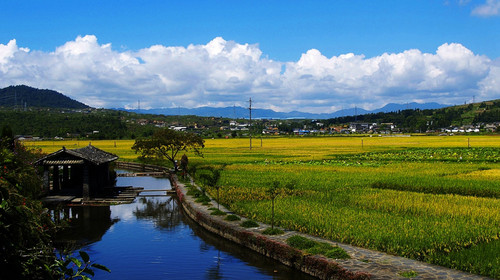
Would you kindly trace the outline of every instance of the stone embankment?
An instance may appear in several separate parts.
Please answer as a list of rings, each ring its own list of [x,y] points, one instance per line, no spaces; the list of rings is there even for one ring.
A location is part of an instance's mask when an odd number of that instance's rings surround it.
[[[176,176],[172,175],[171,182],[176,191],[182,206],[186,213],[195,221],[206,229],[236,243],[242,245],[289,266],[321,279],[458,279],[487,280],[488,278],[400,257],[327,240],[292,231],[286,231],[280,235],[263,235],[263,231],[271,226],[261,224],[254,228],[244,228],[240,226],[241,221],[226,221],[223,216],[212,216],[209,208],[214,206],[207,206],[195,202],[195,198],[186,195],[187,191],[186,185],[178,181]],[[288,238],[295,235],[300,235],[316,241],[329,243],[334,246],[338,246],[344,249],[351,257],[350,259],[329,259],[323,256],[307,254],[286,244]],[[220,210],[229,214],[233,213],[221,205]],[[213,201],[213,205],[217,203]]]

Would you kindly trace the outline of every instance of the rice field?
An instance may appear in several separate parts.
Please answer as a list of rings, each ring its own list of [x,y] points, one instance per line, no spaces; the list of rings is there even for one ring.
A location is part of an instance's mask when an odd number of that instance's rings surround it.
[[[347,243],[500,279],[500,137],[490,136],[464,136],[442,137],[433,136],[401,137],[325,137],[263,138],[253,138],[251,150],[248,139],[207,139],[203,158],[192,156],[188,153],[190,164],[224,166],[221,179],[220,200],[236,213],[263,222],[271,223],[271,203],[266,191],[274,180],[284,185],[291,184],[292,188],[283,190],[275,202],[275,224],[290,229]],[[92,145],[116,154],[125,160],[135,160],[136,156],[130,148],[134,141],[92,141]],[[87,142],[55,142],[29,142],[48,152],[59,150],[63,144],[68,148],[83,147]],[[207,190],[214,195],[216,190]]]

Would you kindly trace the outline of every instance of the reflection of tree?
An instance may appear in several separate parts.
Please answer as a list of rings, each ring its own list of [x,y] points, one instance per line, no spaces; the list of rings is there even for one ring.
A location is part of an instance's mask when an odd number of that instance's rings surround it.
[[[220,250],[218,250],[218,254],[216,264],[208,268],[206,272],[207,272],[207,279],[211,279],[215,280],[222,279],[224,278],[221,271],[221,263]]]
[[[140,210],[138,206],[133,213],[139,219],[152,219],[159,228],[171,230],[180,224],[181,220],[181,215],[177,204],[173,197],[169,197],[166,201],[142,197],[139,202],[145,206]]]

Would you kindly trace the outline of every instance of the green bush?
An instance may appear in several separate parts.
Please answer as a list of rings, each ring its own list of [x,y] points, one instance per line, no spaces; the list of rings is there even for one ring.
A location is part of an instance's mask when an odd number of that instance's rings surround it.
[[[287,239],[287,244],[291,246],[300,250],[303,250],[311,248],[315,246],[316,244],[317,243],[302,236],[296,235]]]
[[[227,215],[227,213],[223,211],[217,209],[215,210],[212,212],[211,211],[211,215],[216,215],[218,216]]]
[[[246,228],[258,227],[260,225],[256,222],[251,220],[247,220],[243,222],[239,225]]]
[[[208,197],[209,196],[203,195],[199,197],[195,200],[195,202],[200,203],[208,203],[212,200]]]
[[[189,188],[188,192],[187,190],[187,195],[194,197],[200,197],[202,194],[202,192],[196,188]]]
[[[345,251],[345,250],[341,248],[336,246],[332,246],[331,244],[324,242],[317,242],[301,236],[296,235],[287,239],[287,244],[295,248],[302,250],[306,250],[307,253],[313,255],[323,255],[329,258],[338,259],[347,259],[351,257]]]
[[[242,219],[236,215],[232,214],[230,215],[228,215],[225,219],[225,220],[230,221],[238,221]]]
[[[284,231],[280,229],[276,228],[269,228],[265,229],[262,233],[268,235],[279,235],[284,233]]]
[[[327,251],[324,255],[329,258],[336,259],[349,259],[350,257],[344,249],[334,246],[336,247],[332,247],[332,249]]]

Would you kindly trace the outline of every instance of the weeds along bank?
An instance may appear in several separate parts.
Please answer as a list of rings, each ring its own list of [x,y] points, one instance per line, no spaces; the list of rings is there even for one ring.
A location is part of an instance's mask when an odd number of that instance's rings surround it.
[[[204,150],[205,158],[190,157],[190,164],[226,165],[221,176],[220,201],[237,213],[267,223],[271,223],[271,200],[266,196],[266,191],[273,181],[293,183],[293,188],[285,190],[275,199],[275,223],[283,227],[351,244],[438,264],[500,279],[500,149],[500,138],[489,136],[468,137],[464,136],[448,137],[342,137],[294,138],[263,139],[261,148],[259,138],[253,139],[251,151],[248,139],[208,139]],[[119,155],[127,160],[137,157],[130,149],[133,141],[110,141],[92,141],[93,145]],[[208,189],[212,196],[216,198],[215,189]]]

